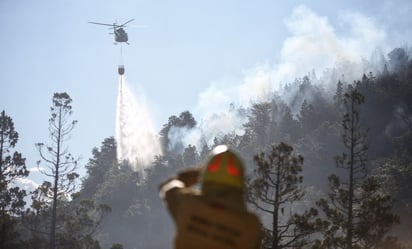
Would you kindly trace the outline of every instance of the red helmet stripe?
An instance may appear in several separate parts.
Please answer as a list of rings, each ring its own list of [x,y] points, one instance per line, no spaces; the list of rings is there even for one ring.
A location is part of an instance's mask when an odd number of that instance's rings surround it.
[[[215,172],[219,169],[222,156],[223,155],[220,155],[216,156],[208,166],[207,169],[207,171],[211,172]]]
[[[236,167],[234,157],[230,156],[229,159],[228,165],[227,167],[227,171],[230,175],[235,176],[240,176],[240,170]]]

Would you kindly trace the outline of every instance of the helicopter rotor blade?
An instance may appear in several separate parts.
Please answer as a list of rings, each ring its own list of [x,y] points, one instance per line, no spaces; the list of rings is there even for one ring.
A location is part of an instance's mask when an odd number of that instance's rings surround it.
[[[110,26],[112,27],[116,24],[107,24],[103,23],[91,22],[87,22],[89,23],[99,25]]]
[[[118,25],[118,27],[123,27],[127,24],[133,21],[134,19],[135,18],[131,19],[123,24],[122,25]]]

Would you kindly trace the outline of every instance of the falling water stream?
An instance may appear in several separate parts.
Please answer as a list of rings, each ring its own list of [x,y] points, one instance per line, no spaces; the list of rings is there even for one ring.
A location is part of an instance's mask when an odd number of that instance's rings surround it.
[[[134,94],[125,80],[124,75],[119,75],[118,94],[117,100],[115,137],[117,144],[117,158],[121,165],[127,163],[136,171],[145,177],[145,171],[151,164],[153,162],[154,156],[161,154],[161,149],[158,137],[157,137],[151,116],[145,103],[144,95],[140,93]]]

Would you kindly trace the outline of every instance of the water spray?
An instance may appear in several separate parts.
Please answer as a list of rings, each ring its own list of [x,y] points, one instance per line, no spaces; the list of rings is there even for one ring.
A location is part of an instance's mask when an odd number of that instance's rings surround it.
[[[125,80],[124,71],[124,66],[120,65],[118,69],[119,75],[118,93],[116,115],[116,129],[115,136],[117,144],[117,157],[120,167],[128,165],[134,170],[140,173],[140,174],[144,180],[147,168],[151,166],[155,156],[161,154],[161,150],[160,143],[155,131],[151,116],[145,103],[145,99],[143,93],[134,94]]]

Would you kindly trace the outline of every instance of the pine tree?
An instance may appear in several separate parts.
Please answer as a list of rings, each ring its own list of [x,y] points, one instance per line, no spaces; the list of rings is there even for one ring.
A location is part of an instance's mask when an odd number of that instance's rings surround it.
[[[100,189],[100,185],[105,182],[108,177],[108,174],[112,168],[117,167],[116,144],[114,137],[110,137],[103,140],[100,148],[93,148],[92,152],[92,156],[89,160],[85,167],[87,171],[87,177],[84,178],[82,182],[82,188],[81,193],[83,198],[90,198]]]
[[[250,110],[250,114],[248,116],[248,122],[243,125],[245,128],[245,135],[252,145],[259,149],[260,145],[270,144],[272,138],[275,125],[274,119],[272,113],[272,104],[269,102],[263,102],[261,103],[253,104]]]
[[[300,113],[299,111],[298,119],[300,123],[303,130],[303,133],[306,134],[313,130],[315,128],[319,126],[318,122],[320,121],[316,119],[316,113],[314,108],[312,104],[311,104],[306,100],[304,100],[301,106]]]
[[[349,88],[348,92],[344,96],[344,104],[346,111],[343,117],[342,124],[343,131],[342,136],[342,142],[347,152],[336,157],[336,163],[337,167],[342,169],[348,175],[342,180],[337,174],[332,174],[329,178],[329,188],[328,198],[322,198],[317,203],[320,208],[325,214],[326,218],[323,222],[322,232],[323,240],[317,242],[314,248],[343,248],[347,249],[358,248],[380,248],[378,247],[392,238],[384,236],[392,225],[398,221],[398,217],[391,212],[391,197],[381,191],[381,187],[377,180],[371,177],[367,178],[367,159],[368,151],[366,131],[361,128],[360,121],[359,106],[364,103],[364,96],[355,89]]]
[[[196,165],[200,160],[198,152],[196,146],[189,144],[184,150],[182,157],[183,162],[185,167],[192,167]]]
[[[255,170],[255,179],[248,179],[248,202],[252,204],[257,210],[262,212],[262,215],[269,215],[272,219],[272,227],[264,227],[265,238],[262,244],[264,248],[280,249],[283,248],[299,248],[308,243],[307,238],[313,231],[315,223],[311,221],[317,214],[317,210],[312,208],[299,213],[293,210],[293,205],[302,199],[305,193],[302,184],[303,178],[301,174],[303,161],[303,157],[293,153],[293,147],[284,143],[271,146],[271,150],[267,156],[262,152],[254,157],[257,167]]]
[[[342,104],[344,95],[343,83],[339,80],[336,87],[336,91],[333,97],[334,103],[336,107],[340,110],[341,110],[343,103]]]
[[[27,177],[29,173],[25,165],[25,160],[20,153],[16,151],[13,154],[11,151],[15,146],[18,141],[19,136],[17,131],[15,131],[13,120],[8,116],[6,114],[4,110],[0,113],[0,248],[11,248],[15,245],[14,240],[18,235],[15,230],[16,224],[16,216],[21,215],[25,205],[24,197],[26,196],[26,192],[18,187],[17,186],[13,187],[11,185],[16,183],[17,178],[22,177]]]
[[[49,119],[50,145],[46,145],[43,143],[37,143],[36,146],[40,154],[41,159],[45,162],[47,169],[48,170],[41,172],[52,179],[52,183],[47,182],[45,183],[51,186],[51,192],[48,196],[51,200],[51,206],[52,210],[49,237],[49,249],[56,249],[56,225],[58,217],[57,210],[60,201],[68,197],[75,189],[75,180],[80,176],[76,172],[77,162],[74,158],[68,151],[66,143],[77,122],[76,120],[71,120],[70,117],[72,114],[72,100],[67,93],[54,93],[52,100],[51,113],[51,118]]]
[[[195,127],[197,123],[192,114],[188,111],[184,111],[178,117],[174,115],[170,116],[168,120],[168,123],[164,124],[163,127],[160,132],[160,139],[162,147],[162,151],[170,151],[170,141],[169,136],[170,136],[169,132],[173,127],[177,128],[181,128],[185,127],[189,129]],[[177,146],[182,148],[182,145]],[[179,149],[176,150],[179,151]]]

